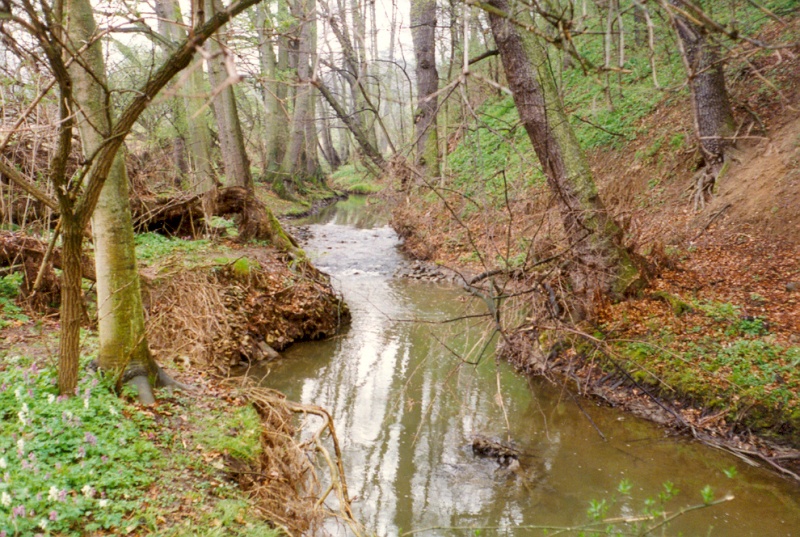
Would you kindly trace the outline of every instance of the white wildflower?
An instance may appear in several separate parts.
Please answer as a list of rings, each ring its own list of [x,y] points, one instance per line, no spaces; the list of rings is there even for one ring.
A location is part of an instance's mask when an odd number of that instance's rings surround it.
[[[20,411],[18,414],[18,416],[19,420],[22,425],[25,425],[26,421],[26,415],[24,412]]]
[[[0,497],[0,505],[1,503],[4,507],[8,507],[11,505],[12,499],[10,495],[6,492],[4,491]]]
[[[22,389],[21,387],[17,387],[14,392],[15,397],[18,399],[22,398],[21,397]]]
[[[109,413],[113,416],[117,416],[118,414],[117,410],[112,406],[109,406]]]
[[[48,521],[45,519],[41,519],[38,525],[42,530],[45,530],[48,524]]]
[[[0,458],[0,469],[6,469],[7,467],[7,461],[5,457],[1,457],[3,458]]]
[[[81,491],[85,497],[90,498],[94,495],[94,491],[92,487],[88,484],[87,484],[82,487]]]
[[[25,442],[23,438],[19,438],[17,442],[17,447],[20,452],[24,453],[25,449]]]
[[[56,486],[51,486],[49,490],[48,497],[49,501],[57,501],[59,496],[59,490]]]
[[[22,412],[26,414],[29,413],[29,408],[27,404],[28,403],[23,403],[21,409]]]
[[[88,409],[89,405],[89,401],[88,399],[84,399],[83,405],[85,409]]]
[[[51,404],[55,401],[56,398],[54,394],[51,393],[47,395],[47,397],[48,403]]]
[[[109,505],[109,500],[107,499],[100,499],[98,502],[99,507],[104,508]]]

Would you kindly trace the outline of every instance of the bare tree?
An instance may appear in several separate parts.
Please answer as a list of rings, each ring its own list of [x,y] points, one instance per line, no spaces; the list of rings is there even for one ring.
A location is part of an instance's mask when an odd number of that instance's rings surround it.
[[[573,315],[578,318],[592,315],[592,304],[599,295],[621,295],[643,275],[631,253],[620,244],[621,230],[607,212],[599,196],[588,162],[567,119],[543,45],[534,34],[519,27],[533,27],[531,13],[527,4],[508,0],[490,0],[487,8],[493,34],[521,121],[527,132],[558,205],[562,223],[574,260],[568,269],[573,295]]]

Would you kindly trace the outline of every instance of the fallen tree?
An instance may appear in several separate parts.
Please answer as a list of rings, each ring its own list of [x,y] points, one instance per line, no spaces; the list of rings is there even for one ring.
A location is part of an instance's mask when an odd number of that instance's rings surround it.
[[[171,197],[143,196],[131,200],[135,228],[139,231],[150,231],[181,236],[197,236],[210,226],[205,220],[205,207],[210,208],[210,215],[224,217],[236,215],[240,241],[255,240],[266,240],[272,242],[281,251],[294,252],[297,248],[297,242],[283,230],[277,220],[255,196],[244,187],[233,186],[217,190],[210,197],[208,193],[194,195],[179,195]]]

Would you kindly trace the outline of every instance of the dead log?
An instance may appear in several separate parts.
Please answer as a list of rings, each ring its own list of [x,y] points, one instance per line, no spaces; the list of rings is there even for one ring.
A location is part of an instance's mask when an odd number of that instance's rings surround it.
[[[520,452],[515,448],[509,445],[493,439],[479,435],[472,440],[472,450],[474,455],[484,458],[491,458],[496,460],[498,464],[505,467],[510,465],[519,460]]]
[[[60,285],[59,280],[55,273],[54,268],[62,269],[62,253],[60,248],[54,248],[48,265],[44,268],[38,290],[34,291],[34,286],[47,250],[48,242],[16,232],[0,231],[0,267],[20,267],[24,275],[23,284],[21,290],[22,297],[30,306],[38,311],[48,310],[60,303]],[[81,260],[83,276],[92,281],[96,281],[94,263],[90,257],[84,255]]]
[[[28,259],[39,265],[44,257],[48,244],[40,239],[33,237],[27,236],[19,232],[0,231],[0,266],[12,266]],[[91,281],[96,281],[94,261],[90,256],[83,255],[81,261],[83,277]],[[53,266],[58,269],[62,269],[62,253],[60,248],[54,248],[51,258]],[[37,276],[35,271],[33,277]],[[30,283],[33,284],[33,278]]]

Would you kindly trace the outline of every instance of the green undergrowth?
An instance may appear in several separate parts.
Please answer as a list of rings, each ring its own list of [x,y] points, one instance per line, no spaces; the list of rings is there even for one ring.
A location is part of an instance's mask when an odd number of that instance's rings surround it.
[[[162,392],[157,407],[145,408],[133,402],[132,394],[116,395],[111,381],[86,367],[91,356],[84,357],[75,397],[58,396],[53,359],[24,356],[7,347],[0,356],[0,535],[160,535],[164,536],[215,535],[276,535],[275,531],[251,513],[255,511],[240,488],[224,474],[225,460],[252,461],[259,453],[260,418],[251,406],[234,405],[221,399]]]
[[[197,261],[202,257],[201,253],[209,248],[210,241],[206,239],[192,240],[183,239],[178,237],[170,237],[153,232],[137,234],[135,238],[136,252],[136,259],[149,265],[174,255],[179,254],[188,261]]]
[[[352,164],[347,164],[337,169],[329,178],[329,184],[336,190],[351,194],[371,194],[379,192],[385,187],[378,183],[373,175],[363,168]]]
[[[0,329],[18,323],[26,322],[28,318],[24,311],[15,301],[19,293],[19,289],[23,279],[23,273],[14,273],[0,277]]]
[[[723,412],[728,425],[739,425],[800,446],[800,346],[784,343],[770,332],[768,322],[762,318],[743,315],[739,307],[732,304],[673,297],[670,302],[674,314],[685,322],[673,324],[653,321],[648,334],[640,340],[614,343],[615,349],[624,360],[634,379],[643,384],[657,387],[670,397],[683,399],[711,413]]]
[[[586,71],[573,61],[571,66],[563,67],[563,54],[554,47],[548,47],[550,68],[562,93],[564,108],[581,146],[586,151],[595,150],[618,149],[641,136],[648,136],[653,127],[642,120],[665,102],[688,100],[689,94],[685,83],[686,73],[679,54],[673,29],[662,21],[655,23],[655,57],[657,88],[654,80],[650,59],[651,54],[643,24],[635,19],[635,10],[630,9],[622,15],[625,28],[634,29],[635,39],[626,41],[623,67],[620,71],[603,73],[605,17],[590,17],[588,23],[596,26],[587,28],[584,34],[574,39],[578,52],[590,66]],[[446,157],[445,173],[452,185],[469,198],[487,193],[492,204],[499,206],[505,201],[505,189],[512,198],[518,192],[525,193],[525,188],[543,182],[543,175],[527,135],[520,122],[512,97],[492,94],[472,112],[451,120],[461,122],[459,143]],[[714,18],[744,35],[753,36],[771,19],[755,3],[733,10],[728,6],[705,6]],[[789,14],[797,4],[788,0],[775,0],[762,3],[776,13]],[[684,141],[671,138],[664,143],[664,150],[674,151],[682,148]],[[611,55],[612,65],[617,67],[618,55],[616,49]],[[736,47],[736,43],[726,42],[725,47]],[[729,79],[737,73],[728,72]]]

